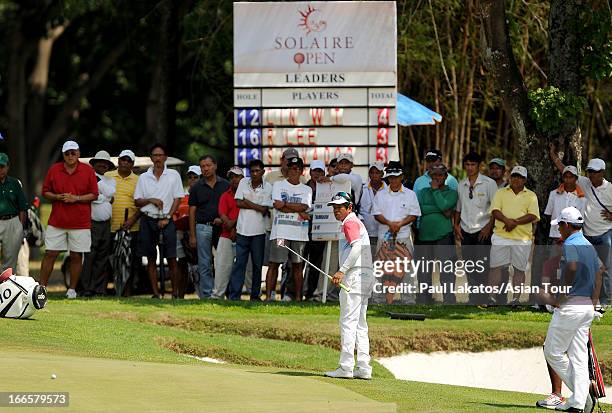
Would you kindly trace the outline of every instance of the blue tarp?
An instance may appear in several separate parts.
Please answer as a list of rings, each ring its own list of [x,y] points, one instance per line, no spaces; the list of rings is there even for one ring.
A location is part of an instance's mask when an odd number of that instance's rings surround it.
[[[419,103],[399,93],[397,95],[397,120],[398,124],[403,126],[420,125],[434,125],[438,122],[442,122],[442,116]]]

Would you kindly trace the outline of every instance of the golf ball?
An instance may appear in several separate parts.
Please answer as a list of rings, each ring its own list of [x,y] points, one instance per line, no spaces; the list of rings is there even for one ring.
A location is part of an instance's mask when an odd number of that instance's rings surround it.
[[[57,375],[55,374],[51,374],[51,379],[56,379],[57,377]]]

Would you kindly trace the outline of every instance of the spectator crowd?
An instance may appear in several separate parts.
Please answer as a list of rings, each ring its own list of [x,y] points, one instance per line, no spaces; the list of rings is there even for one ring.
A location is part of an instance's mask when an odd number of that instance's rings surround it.
[[[512,285],[524,284],[533,257],[534,235],[537,225],[546,225],[568,207],[575,207],[584,217],[583,231],[587,240],[596,247],[600,261],[609,270],[612,233],[612,185],[605,179],[606,163],[597,157],[588,162],[585,176],[580,175],[576,166],[562,164],[552,147],[549,155],[561,174],[560,184],[550,192],[543,214],[549,218],[542,222],[537,197],[526,185],[529,171],[519,164],[507,169],[506,160],[493,158],[485,166],[479,154],[469,153],[463,158],[464,179],[456,179],[443,163],[442,153],[434,148],[425,153],[425,170],[410,189],[404,178],[403,165],[397,161],[371,163],[366,183],[353,170],[353,156],[344,152],[327,164],[318,159],[306,166],[294,147],[283,151],[279,170],[267,171],[262,160],[253,159],[245,170],[234,165],[222,176],[212,155],[201,155],[198,165],[190,165],[184,178],[188,185],[186,190],[180,173],[166,165],[169,153],[160,143],[150,147],[151,168],[140,175],[134,174],[135,153],[128,149],[119,152],[116,166],[107,151],[99,151],[87,164],[79,161],[80,149],[76,141],[66,141],[61,148],[63,160],[50,167],[42,187],[42,196],[52,204],[44,240],[45,252],[41,264],[40,283],[46,286],[60,251],[70,254],[68,298],[106,294],[108,283],[117,277],[117,269],[112,266],[116,233],[130,233],[129,275],[122,296],[135,293],[138,270],[144,261],[152,298],[161,298],[160,271],[168,272],[173,298],[183,298],[190,284],[199,298],[240,300],[245,293],[253,301],[277,299],[277,280],[281,275],[280,298],[286,301],[323,300],[324,276],[304,263],[300,255],[322,268],[326,254],[330,257],[327,267],[331,275],[339,268],[338,242],[313,240],[313,209],[318,185],[329,183],[345,184],[369,235],[371,252],[375,260],[392,260],[398,257],[450,260],[487,258],[485,271],[467,274],[468,285],[500,285],[511,277]],[[9,176],[9,156],[0,153],[0,237],[3,269],[16,266],[29,207],[18,179]],[[416,277],[403,271],[385,270],[379,282],[387,287],[419,283],[432,284],[433,269],[416,270]],[[433,303],[433,292],[374,293],[374,302]],[[505,304],[505,296],[470,291],[469,302],[475,304]],[[609,305],[612,293],[612,279],[608,270],[603,276],[600,304]],[[563,242],[558,225],[552,224],[547,243],[552,247]],[[455,283],[456,273],[443,267],[438,272],[440,283]],[[457,297],[450,291],[443,291],[444,303],[454,303]],[[326,299],[338,299],[338,289],[330,284]],[[299,256],[276,244],[279,238]],[[520,292],[510,298],[511,305],[518,305]],[[543,271],[542,281],[555,278]]]

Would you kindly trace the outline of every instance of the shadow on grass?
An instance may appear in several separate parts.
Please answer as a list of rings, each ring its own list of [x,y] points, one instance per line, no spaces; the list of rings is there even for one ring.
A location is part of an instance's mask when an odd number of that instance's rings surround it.
[[[278,371],[271,374],[280,375],[290,376],[307,377],[324,377],[322,373],[305,372],[295,371]]]
[[[515,409],[519,408],[522,409],[529,409],[533,408],[535,410],[540,410],[535,407],[535,401],[533,405],[506,404],[504,403],[491,403],[473,402],[469,402],[467,403],[473,404],[482,405],[499,408],[508,409]]]

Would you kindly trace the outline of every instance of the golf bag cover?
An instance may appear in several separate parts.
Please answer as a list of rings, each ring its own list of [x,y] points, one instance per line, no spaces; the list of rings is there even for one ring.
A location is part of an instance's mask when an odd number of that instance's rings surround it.
[[[45,307],[47,300],[47,292],[44,286],[39,285],[37,281],[30,277],[13,275],[11,267],[0,274],[0,317],[5,318],[17,318],[26,319],[32,316],[35,311]]]

